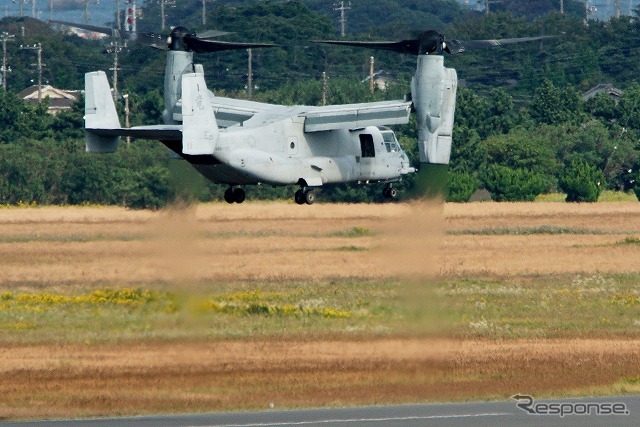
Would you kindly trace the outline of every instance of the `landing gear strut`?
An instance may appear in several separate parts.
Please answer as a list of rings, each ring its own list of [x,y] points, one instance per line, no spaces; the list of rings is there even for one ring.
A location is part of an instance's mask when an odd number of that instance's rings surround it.
[[[304,187],[295,192],[294,198],[295,202],[300,205],[305,204],[312,205],[315,201],[316,197],[314,192],[306,187]]]
[[[241,204],[245,200],[246,196],[245,191],[241,188],[237,188],[229,187],[225,192],[224,197],[225,201],[230,204],[235,203]]]
[[[394,199],[397,197],[397,190],[392,187],[392,184],[387,184],[383,190],[382,193],[385,198]]]

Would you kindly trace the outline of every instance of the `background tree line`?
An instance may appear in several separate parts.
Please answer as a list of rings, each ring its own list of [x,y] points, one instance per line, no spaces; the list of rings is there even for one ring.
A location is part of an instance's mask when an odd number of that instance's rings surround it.
[[[640,192],[640,86],[637,81],[640,50],[640,24],[637,16],[584,24],[579,14],[535,14],[533,8],[514,16],[503,1],[506,11],[487,16],[467,11],[454,1],[413,2],[403,1],[379,3],[394,23],[385,26],[378,7],[359,11],[356,39],[409,38],[409,29],[431,13],[433,25],[449,38],[476,39],[561,34],[558,38],[506,48],[469,52],[446,59],[447,65],[457,69],[460,80],[452,157],[449,173],[449,200],[464,201],[479,187],[487,188],[496,200],[531,200],[541,193],[563,191],[573,201],[593,201],[602,189]],[[203,200],[220,199],[226,187],[209,184],[182,162],[169,160],[166,149],[156,142],[136,141],[108,157],[84,153],[81,101],[73,111],[53,116],[46,114],[46,101],[35,107],[24,103],[14,95],[34,79],[33,52],[20,50],[19,44],[43,43],[44,79],[55,86],[70,89],[82,88],[84,72],[110,68],[111,57],[101,52],[105,42],[88,41],[54,32],[45,24],[26,18],[0,20],[0,30],[19,35],[16,43],[8,43],[8,54],[13,71],[8,77],[9,93],[0,98],[0,204],[30,203],[47,204],[106,203],[137,207],[159,207],[176,197]],[[221,2],[209,12],[216,28],[234,32],[233,40],[280,42],[285,48],[254,51],[255,99],[266,102],[319,105],[322,71],[329,73],[329,103],[361,102],[403,98],[415,69],[415,57],[369,51],[313,45],[306,40],[334,38],[335,28],[320,2],[308,1]],[[132,125],[158,123],[162,107],[163,53],[132,44],[121,56],[121,91],[130,93]],[[218,94],[246,98],[246,53],[240,51],[197,56],[204,65],[208,84]],[[323,200],[348,201],[382,200],[378,186],[337,186],[324,189]],[[368,59],[374,54],[379,67],[392,72],[399,80],[386,91],[368,92],[368,84],[361,83],[368,73]],[[580,94],[597,83],[613,83],[624,91],[618,103],[605,94],[584,102]],[[414,121],[394,129],[417,167],[416,130]],[[295,189],[262,187],[249,189],[250,198],[289,198]],[[185,8],[175,21],[200,23],[196,8]],[[142,26],[153,27],[155,2],[147,2]],[[400,183],[405,194],[414,186],[414,176]],[[545,2],[526,2],[534,7]]]

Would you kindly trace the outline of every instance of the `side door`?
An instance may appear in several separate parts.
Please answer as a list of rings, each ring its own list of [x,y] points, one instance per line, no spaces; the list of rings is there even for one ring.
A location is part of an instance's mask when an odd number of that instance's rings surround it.
[[[359,135],[360,147],[360,157],[359,164],[360,166],[359,177],[364,180],[370,179],[374,178],[374,170],[376,158],[376,154],[373,135],[364,133]]]

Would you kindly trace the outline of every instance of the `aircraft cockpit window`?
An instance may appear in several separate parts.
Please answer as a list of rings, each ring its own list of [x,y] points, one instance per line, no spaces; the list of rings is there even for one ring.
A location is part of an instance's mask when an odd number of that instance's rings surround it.
[[[386,149],[386,151],[390,153],[393,152],[397,152],[399,151],[399,147],[397,143],[391,143],[387,142],[385,143]]]
[[[393,152],[398,152],[399,150],[399,146],[397,142],[397,140],[394,133],[390,131],[386,132],[381,132],[385,145],[386,151],[390,153]]]
[[[385,143],[390,142],[397,142],[397,140],[394,133],[390,131],[386,131],[388,132],[381,132],[382,136]]]

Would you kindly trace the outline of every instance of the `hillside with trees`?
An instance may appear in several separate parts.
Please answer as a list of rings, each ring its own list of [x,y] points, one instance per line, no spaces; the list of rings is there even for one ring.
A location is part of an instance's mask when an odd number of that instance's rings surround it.
[[[448,39],[486,39],[549,35],[558,37],[532,43],[447,56],[446,64],[457,69],[460,81],[451,165],[449,169],[449,200],[464,201],[479,187],[488,189],[496,200],[530,200],[543,193],[564,191],[570,201],[593,201],[603,189],[640,192],[640,86],[637,81],[640,61],[640,23],[637,15],[585,25],[579,13],[547,13],[543,1],[527,2],[531,7],[525,11],[510,10],[510,2],[503,2],[504,10],[486,15],[465,9],[456,2],[443,0],[439,2],[385,1],[376,9],[352,2],[350,38],[364,40],[409,38],[416,23],[433,21]],[[115,156],[97,156],[84,153],[82,135],[83,105],[54,117],[46,114],[46,100],[36,107],[24,103],[14,95],[37,79],[34,51],[20,49],[20,45],[43,44],[43,81],[65,89],[81,89],[85,72],[112,67],[113,57],[104,51],[108,41],[90,41],[58,33],[43,23],[27,18],[6,18],[0,21],[0,30],[16,35],[15,42],[7,43],[8,62],[12,70],[7,79],[9,93],[1,98],[0,117],[5,125],[0,131],[0,204],[35,203],[103,203],[139,207],[159,207],[176,197],[209,200],[220,198],[225,188],[207,183],[182,162],[170,160],[162,144],[140,141],[122,145]],[[337,24],[321,1],[220,1],[208,10],[208,26],[235,33],[224,40],[274,42],[283,47],[254,51],[254,99],[267,102],[320,105],[322,71],[329,75],[328,100],[331,104],[403,98],[415,69],[415,57],[384,52],[315,45],[307,40],[336,38]],[[132,43],[120,55],[120,93],[130,93],[132,125],[157,123],[160,119],[165,53]],[[218,93],[246,99],[246,52],[224,52],[196,57],[204,65],[208,86]],[[350,201],[381,200],[378,186],[334,186],[323,190],[322,200]],[[370,92],[366,83],[369,57],[374,55],[377,67],[391,73],[397,81],[387,90]],[[414,123],[394,128],[410,157],[417,163],[416,131]],[[175,22],[190,22],[195,30],[202,30],[196,2],[191,6],[171,12]],[[603,93],[585,101],[581,94],[599,83],[609,83],[622,90],[619,100]],[[289,198],[294,189],[261,188],[249,188],[249,198]],[[141,26],[153,27],[156,2],[147,2]],[[414,186],[414,176],[401,183],[405,195]]]

